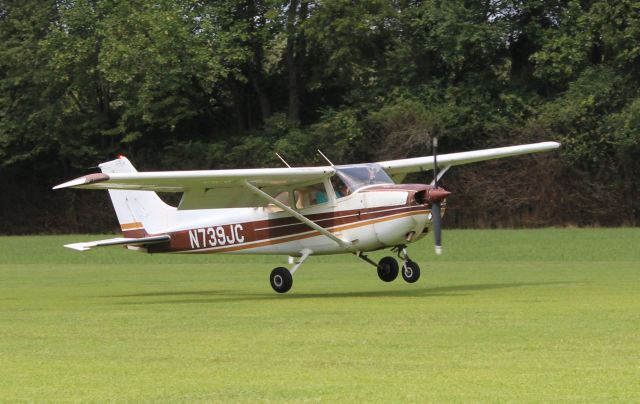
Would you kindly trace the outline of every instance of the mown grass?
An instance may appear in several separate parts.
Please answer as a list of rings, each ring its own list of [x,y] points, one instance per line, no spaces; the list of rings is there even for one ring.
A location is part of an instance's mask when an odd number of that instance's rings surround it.
[[[208,401],[445,402],[640,401],[640,229],[548,229],[534,230],[446,231],[444,257],[433,256],[430,240],[423,240],[409,250],[423,268],[422,279],[410,286],[400,279],[388,285],[378,280],[373,268],[348,255],[310,258],[296,274],[291,293],[277,296],[268,285],[269,270],[286,262],[282,257],[146,255],[113,248],[81,253],[61,248],[64,243],[101,238],[96,236],[34,237],[0,237],[0,401]]]

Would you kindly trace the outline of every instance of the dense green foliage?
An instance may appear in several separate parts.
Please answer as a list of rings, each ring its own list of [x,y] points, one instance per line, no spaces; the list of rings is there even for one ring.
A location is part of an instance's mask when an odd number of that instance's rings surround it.
[[[279,402],[454,402],[576,402],[629,403],[638,401],[640,323],[640,229],[453,230],[445,233],[447,254],[437,257],[428,238],[412,246],[411,253],[424,269],[416,284],[380,282],[373,268],[351,255],[312,257],[296,272],[293,289],[285,296],[274,293],[267,282],[270,269],[286,262],[282,257],[144,255],[116,247],[81,253],[62,248],[62,244],[91,239],[87,236],[0,237],[0,311],[0,402]]]
[[[543,140],[561,140],[563,151],[539,158],[492,163],[451,171],[446,183],[454,192],[450,209],[453,225],[636,224],[640,218],[638,182],[640,163],[640,3],[631,0],[605,1],[440,0],[347,2],[336,0],[175,0],[146,1],[60,0],[24,1],[0,0],[0,175],[5,191],[1,198],[3,232],[57,230],[93,230],[105,225],[102,218],[87,225],[82,219],[103,195],[46,195],[50,185],[78,174],[117,153],[126,153],[141,169],[219,168],[280,165],[273,152],[278,151],[297,166],[319,163],[315,150],[320,147],[336,162],[345,163],[425,154],[428,135],[440,136],[443,152]],[[51,215],[65,205],[75,212],[51,219]],[[17,202],[30,220],[13,213]],[[475,209],[456,210],[468,201]],[[507,215],[492,214],[507,206]]]

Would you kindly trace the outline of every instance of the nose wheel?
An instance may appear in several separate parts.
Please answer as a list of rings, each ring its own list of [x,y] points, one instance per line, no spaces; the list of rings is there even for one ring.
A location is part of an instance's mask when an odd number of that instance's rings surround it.
[[[402,272],[402,276],[404,280],[408,283],[415,283],[419,279],[420,275],[420,269],[419,265],[415,262],[408,259],[403,264]]]
[[[420,275],[420,268],[418,264],[410,259],[405,245],[401,245],[393,248],[392,251],[396,251],[398,256],[403,262],[402,269],[402,276],[404,280],[408,283],[415,283],[419,279]]]

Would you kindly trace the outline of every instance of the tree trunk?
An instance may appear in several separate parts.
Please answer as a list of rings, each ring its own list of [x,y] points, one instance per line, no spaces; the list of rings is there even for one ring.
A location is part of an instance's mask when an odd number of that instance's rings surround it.
[[[254,64],[248,73],[248,77],[257,96],[260,109],[262,122],[265,122],[271,115],[271,103],[265,87],[265,76],[263,68],[264,50],[265,46],[264,42],[261,38],[260,31],[265,29],[266,21],[264,14],[256,7],[255,1],[248,1],[248,14],[251,37],[251,41],[253,53]]]
[[[301,87],[301,73],[304,60],[304,38],[299,28],[300,24],[307,18],[308,10],[308,0],[303,0],[299,2],[296,0],[292,0],[289,5],[287,25],[287,32],[288,34],[286,52],[286,62],[288,73],[288,117],[290,121],[296,122],[300,120]]]
[[[245,100],[244,94],[242,89],[239,83],[234,80],[230,83],[231,94],[233,99],[233,113],[235,117],[237,129],[241,131],[247,129],[247,119],[244,108]]]
[[[262,64],[258,62],[256,70],[250,72],[249,75],[252,86],[257,95],[260,108],[261,116],[263,122],[267,120],[271,115],[271,104],[267,93],[264,88],[264,79],[261,68]]]

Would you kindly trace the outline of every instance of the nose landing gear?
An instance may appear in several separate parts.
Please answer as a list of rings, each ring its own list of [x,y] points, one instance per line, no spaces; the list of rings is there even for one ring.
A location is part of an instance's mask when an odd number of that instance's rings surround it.
[[[420,268],[418,264],[410,259],[405,245],[401,245],[393,248],[392,251],[396,251],[399,258],[403,261],[402,272],[402,276],[405,281],[409,283],[415,283],[419,279],[420,275]]]
[[[397,278],[398,273],[401,272],[403,279],[408,283],[414,283],[420,278],[420,266],[409,258],[405,245],[400,245],[393,248],[392,251],[397,253],[398,258],[403,262],[401,270],[400,269],[397,261],[394,257],[390,256],[383,257],[377,264],[361,252],[354,253],[356,256],[377,268],[377,272],[380,279],[385,282],[391,282]]]

